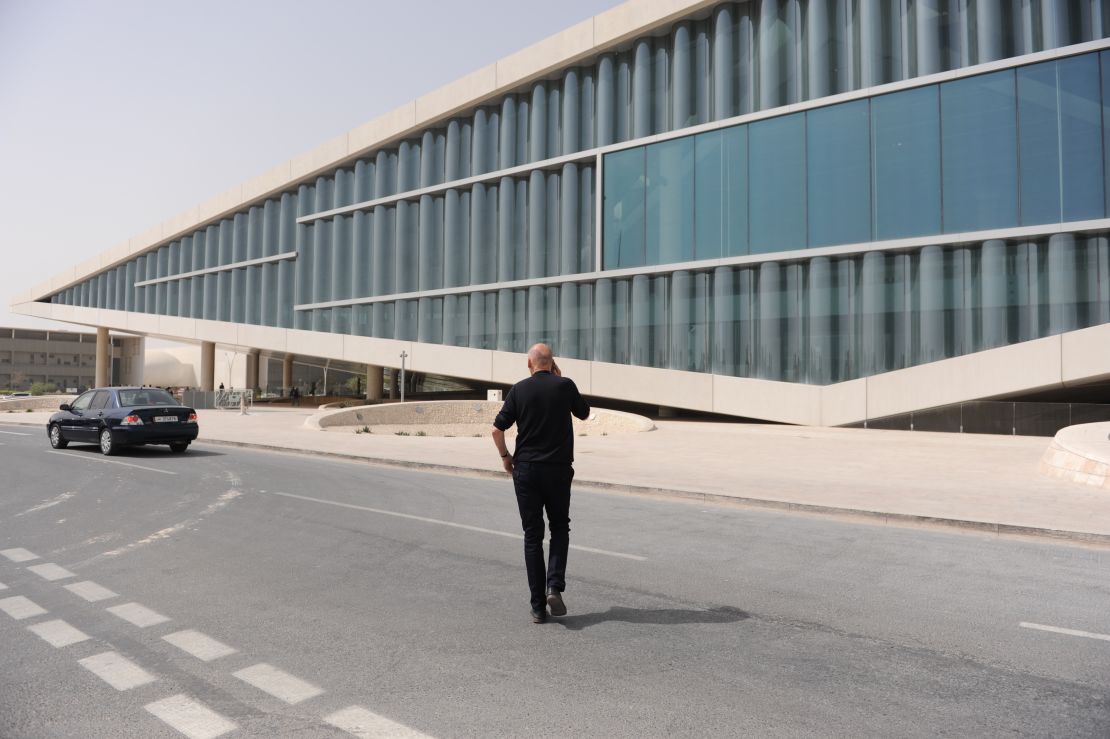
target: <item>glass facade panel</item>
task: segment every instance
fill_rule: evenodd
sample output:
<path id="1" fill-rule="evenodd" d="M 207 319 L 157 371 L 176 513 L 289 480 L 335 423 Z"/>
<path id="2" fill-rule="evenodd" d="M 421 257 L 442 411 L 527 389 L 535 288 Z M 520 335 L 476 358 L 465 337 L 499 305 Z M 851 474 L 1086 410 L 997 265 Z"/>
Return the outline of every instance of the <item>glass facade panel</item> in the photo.
<path id="1" fill-rule="evenodd" d="M 1093 54 L 1019 68 L 1017 72 L 1019 113 L 1021 184 L 1021 223 L 1025 225 L 1080 220 L 1103 217 L 1105 209 L 1101 126 L 1102 116 L 1098 60 Z"/>
<path id="2" fill-rule="evenodd" d="M 1105 212 L 1110 214 L 1110 51 L 1104 51 L 1099 55 L 1101 69 L 1102 131 L 1103 157 Z"/>
<path id="3" fill-rule="evenodd" d="M 1011 226 L 1017 223 L 1017 147 L 1015 73 L 1006 71 L 952 81 L 941 86 L 943 194 L 943 227 L 947 234 Z"/>
<path id="4" fill-rule="evenodd" d="M 689 137 L 670 141 L 646 148 L 646 251 L 645 260 L 647 264 L 662 264 L 693 260 L 694 253 L 694 139 Z"/>
<path id="5" fill-rule="evenodd" d="M 940 182 L 940 130 L 938 88 L 926 87 L 877 97 L 872 100 L 872 152 L 874 191 L 874 238 L 879 241 L 941 232 Z"/>
<path id="6" fill-rule="evenodd" d="M 1104 217 L 1104 173 L 1100 164 L 1102 116 L 1099 64 L 1094 54 L 1059 60 L 1057 64 L 1060 110 L 1060 147 L 1062 182 L 1062 218 L 1064 222 Z"/>
<path id="7" fill-rule="evenodd" d="M 1057 222 L 1061 215 L 1061 176 L 1059 138 L 1060 134 L 1059 101 L 1056 81 L 1057 73 L 1056 61 L 1017 69 L 1018 101 L 1019 108 L 1021 177 L 1020 188 L 1021 221 L 1022 225 Z"/>
<path id="8" fill-rule="evenodd" d="M 810 247 L 871 241 L 871 185 L 869 113 L 869 101 L 862 100 L 810 111 L 807 115 L 808 243 Z"/>
<path id="9" fill-rule="evenodd" d="M 610 269 L 644 265 L 645 255 L 645 152 L 642 147 L 607 155 L 605 160 L 603 194 L 603 240 L 606 245 L 604 267 Z"/>
<path id="10" fill-rule="evenodd" d="M 695 260 L 748 254 L 748 171 L 747 126 L 737 126 L 695 136 Z"/>
<path id="11" fill-rule="evenodd" d="M 806 242 L 805 114 L 794 114 L 751 124 L 749 128 L 750 154 L 750 183 L 751 251 L 755 254 L 805 248 Z"/>

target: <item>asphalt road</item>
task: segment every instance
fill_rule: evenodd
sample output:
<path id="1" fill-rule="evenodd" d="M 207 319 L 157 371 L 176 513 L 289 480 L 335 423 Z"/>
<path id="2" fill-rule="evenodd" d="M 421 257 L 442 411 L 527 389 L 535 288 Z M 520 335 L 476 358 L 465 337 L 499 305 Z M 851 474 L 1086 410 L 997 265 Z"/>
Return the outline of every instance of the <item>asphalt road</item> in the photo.
<path id="1" fill-rule="evenodd" d="M 512 483 L 414 472 L 197 444 L 183 457 L 153 447 L 106 459 L 87 446 L 55 453 L 33 428 L 0 425 L 0 715 L 0 738 L 77 737 L 247 736 L 616 737 L 679 736 L 837 737 L 954 736 L 1110 737 L 1110 550 L 649 499 L 575 489 L 565 617 L 535 626 L 530 620 Z"/>

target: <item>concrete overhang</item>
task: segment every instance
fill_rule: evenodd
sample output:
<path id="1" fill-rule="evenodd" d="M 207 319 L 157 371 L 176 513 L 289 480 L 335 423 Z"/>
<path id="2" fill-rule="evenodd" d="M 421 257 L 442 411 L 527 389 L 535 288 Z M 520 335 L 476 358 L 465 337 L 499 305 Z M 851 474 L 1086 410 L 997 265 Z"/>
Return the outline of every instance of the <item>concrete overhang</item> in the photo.
<path id="1" fill-rule="evenodd" d="M 792 424 L 823 426 L 845 425 L 935 407 L 1110 379 L 1110 323 L 835 384 L 819 386 L 572 359 L 560 360 L 567 375 L 574 378 L 584 393 L 599 397 Z M 405 341 L 135 313 L 26 301 L 13 306 L 14 313 L 174 341 L 219 343 L 223 345 L 393 367 L 399 366 L 399 353 L 407 351 L 410 370 L 492 383 L 511 384 L 526 376 L 523 354 Z"/>

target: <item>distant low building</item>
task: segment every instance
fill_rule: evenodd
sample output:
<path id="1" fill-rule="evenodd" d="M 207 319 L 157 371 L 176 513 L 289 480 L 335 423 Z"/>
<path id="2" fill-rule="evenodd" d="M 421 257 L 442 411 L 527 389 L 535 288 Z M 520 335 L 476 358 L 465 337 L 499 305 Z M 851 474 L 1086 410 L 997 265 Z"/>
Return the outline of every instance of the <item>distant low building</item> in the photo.
<path id="1" fill-rule="evenodd" d="M 18 391 L 27 390 L 34 384 L 51 384 L 62 390 L 94 386 L 97 334 L 69 331 L 0 328 L 0 387 Z M 112 380 L 115 384 L 142 378 L 142 373 L 139 364 L 141 338 L 111 336 L 110 367 Z"/>

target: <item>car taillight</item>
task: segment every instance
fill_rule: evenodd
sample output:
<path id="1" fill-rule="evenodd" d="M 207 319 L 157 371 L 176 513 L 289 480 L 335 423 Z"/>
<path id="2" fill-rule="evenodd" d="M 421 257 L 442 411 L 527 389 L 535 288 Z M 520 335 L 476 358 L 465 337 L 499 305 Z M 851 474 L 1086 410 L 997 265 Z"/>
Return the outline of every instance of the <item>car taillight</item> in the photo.
<path id="1" fill-rule="evenodd" d="M 197 415 L 194 411 L 188 415 L 187 423 L 197 423 L 198 419 Z"/>
<path id="2" fill-rule="evenodd" d="M 143 422 L 139 416 L 133 414 L 126 417 L 121 421 L 120 425 L 127 426 L 134 426 L 143 425 Z"/>

